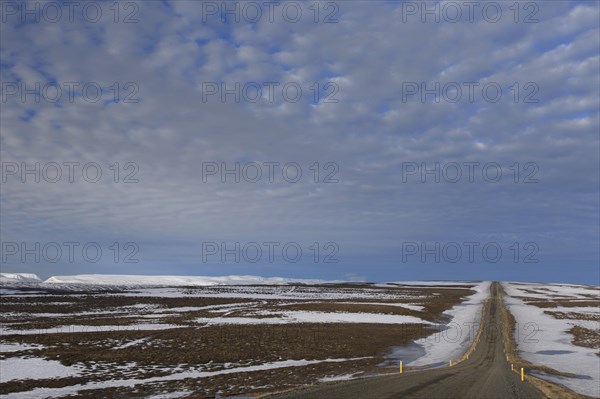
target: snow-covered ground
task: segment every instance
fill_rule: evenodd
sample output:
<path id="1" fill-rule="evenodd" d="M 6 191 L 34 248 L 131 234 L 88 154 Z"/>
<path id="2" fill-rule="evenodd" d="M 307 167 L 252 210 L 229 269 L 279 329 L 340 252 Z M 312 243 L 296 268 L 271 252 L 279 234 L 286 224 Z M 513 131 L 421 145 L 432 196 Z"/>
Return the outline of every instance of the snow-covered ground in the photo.
<path id="1" fill-rule="evenodd" d="M 400 303 L 395 303 L 375 302 L 369 302 L 369 305 L 386 306 L 400 307 L 403 308 L 416 311 L 422 311 L 426 308 L 425 307 L 421 305 L 410 304 Z M 364 304 L 364 302 L 339 302 L 337 303 L 344 304 Z"/>
<path id="2" fill-rule="evenodd" d="M 7 301 L 12 307 L 0 314 L 0 335 L 14 341 L 0 343 L 0 383 L 27 378 L 62 378 L 81 374 L 79 368 L 39 357 L 45 347 L 26 341 L 33 335 L 98 332 L 122 332 L 106 335 L 108 350 L 125 351 L 153 345 L 153 330 L 173 330 L 181 328 L 196 328 L 198 332 L 247 325 L 252 329 L 263 324 L 268 329 L 279 327 L 269 325 L 329 324 L 333 323 L 412 324 L 432 327 L 426 306 L 434 298 L 441 298 L 450 289 L 467 286 L 476 292 L 443 313 L 448 321 L 436 333 L 395 350 L 387 359 L 402 359 L 407 366 L 439 366 L 460 358 L 471 344 L 479 326 L 482 306 L 489 293 L 490 282 L 410 281 L 359 286 L 339 284 L 326 286 L 327 281 L 243 276 L 210 277 L 91 275 L 53 277 L 43 282 L 32 274 L 2 273 L 0 280 L 2 293 L 8 291 Z M 597 331 L 600 327 L 600 309 L 588 306 L 599 295 L 598 287 L 549 284 L 505 283 L 506 303 L 518 322 L 517 345 L 523 357 L 529 361 L 581 376 L 577 379 L 548 377 L 578 392 L 599 397 L 600 359 L 596 354 L 599 348 L 585 348 L 573 345 L 568 329 L 578 326 Z M 123 387 L 158 382 L 308 365 L 320 362 L 342 362 L 356 359 L 326 359 L 302 360 L 286 357 L 256 365 L 224 363 L 223 368 L 170 369 L 169 376 L 146 378 L 143 373 L 129 379 L 110 379 L 61 388 L 39 388 L 28 392 L 12 393 L 2 398 L 28 398 L 57 397 L 75 393 L 80 389 Z M 336 375 L 324 374 L 320 381 L 333 381 L 361 377 L 345 370 Z M 551 307 L 536 307 L 519 297 L 549 302 Z M 90 298 L 109 300 L 110 307 L 96 306 Z M 544 311 L 567 313 L 569 318 L 557 319 Z M 53 327 L 32 329 L 27 325 L 33 321 Z M 95 325 L 82 325 L 85 318 L 95 319 Z M 145 367 L 134 362 L 129 367 L 135 370 Z M 53 288 L 74 292 L 46 291 Z M 148 330 L 147 334 L 131 333 Z M 114 365 L 113 372 L 123 365 Z"/>
<path id="3" fill-rule="evenodd" d="M 250 316 L 248 317 L 223 317 L 203 318 L 195 319 L 199 323 L 205 323 L 209 325 L 222 324 L 280 324 L 303 323 L 362 323 L 385 324 L 433 324 L 418 317 L 401 315 L 394 315 L 375 313 L 322 312 L 310 311 L 288 311 L 280 312 L 261 311 L 256 313 L 259 318 Z M 274 317 L 267 317 L 272 314 Z"/>
<path id="4" fill-rule="evenodd" d="M 350 380 L 356 378 L 356 373 L 351 373 L 353 374 L 346 374 L 334 376 L 327 376 L 319 379 L 319 382 L 328 382 L 341 381 L 345 381 Z"/>
<path id="5" fill-rule="evenodd" d="M 44 347 L 41 345 L 36 345 L 17 343 L 0 343 L 0 354 L 3 353 L 9 353 L 29 350 L 36 349 L 40 349 Z"/>
<path id="6" fill-rule="evenodd" d="M 547 376 L 543 377 L 564 385 L 577 392 L 596 397 L 600 397 L 600 358 L 597 354 L 600 348 L 587 348 L 572 344 L 573 336 L 566 332 L 574 326 L 580 326 L 594 330 L 600 330 L 600 322 L 592 320 L 558 319 L 544 312 L 583 313 L 600 316 L 600 309 L 594 306 L 586 307 L 569 307 L 559 306 L 540 308 L 515 297 L 524 297 L 539 300 L 565 300 L 572 301 L 598 299 L 599 287 L 591 287 L 567 285 L 543 284 L 504 283 L 503 286 L 506 293 L 505 302 L 508 309 L 517 321 L 515 339 L 521 357 L 535 364 L 548 366 L 560 371 L 576 374 L 581 378 L 570 378 Z"/>
<path id="7" fill-rule="evenodd" d="M 157 288 L 147 287 L 135 288 L 129 291 L 109 294 L 118 296 L 141 297 L 177 298 L 182 296 L 195 297 L 248 299 L 265 300 L 354 300 L 358 299 L 383 300 L 428 300 L 429 296 L 419 294 L 418 290 L 407 292 L 399 290 L 395 292 L 384 289 L 375 289 L 365 290 L 361 288 L 341 288 L 333 290 L 325 290 L 312 286 L 289 286 L 285 285 L 259 286 L 248 287 L 244 286 L 223 286 L 195 287 L 191 289 L 172 287 Z"/>
<path id="8" fill-rule="evenodd" d="M 353 331 L 355 323 L 381 324 L 395 332 L 396 325 L 431 326 L 434 315 L 428 306 L 432 300 L 439 301 L 449 289 L 467 286 L 478 292 L 445 313 L 453 324 L 476 320 L 482 299 L 487 295 L 489 283 L 447 282 L 437 286 L 431 282 L 424 283 L 368 285 L 361 286 L 340 284 L 330 285 L 309 285 L 315 280 L 266 279 L 249 276 L 206 277 L 87 276 L 57 277 L 29 285 L 10 284 L 2 286 L 12 291 L 3 302 L 5 309 L 0 316 L 0 336 L 3 340 L 0 350 L 3 377 L 0 382 L 9 382 L 18 379 L 64 378 L 77 375 L 82 378 L 95 377 L 90 381 L 61 388 L 39 388 L 26 392 L 13 392 L 2 398 L 45 398 L 76 394 L 79 390 L 134 386 L 195 378 L 200 379 L 226 374 L 317 365 L 328 371 L 320 375 L 313 373 L 311 382 L 358 378 L 364 374 L 353 362 L 359 359 L 376 367 L 386 354 L 375 350 L 372 357 L 357 358 L 371 353 L 356 354 L 350 346 L 347 353 L 331 355 L 320 352 L 309 352 L 308 345 L 318 346 L 318 325 L 343 336 L 343 331 Z M 236 348 L 225 345 L 226 351 L 197 363 L 192 362 L 181 368 L 174 367 L 171 360 L 157 366 L 164 375 L 156 377 L 144 356 L 136 357 L 135 353 L 162 348 L 163 341 L 169 346 L 174 341 L 192 351 L 212 339 L 216 342 L 231 340 L 232 345 L 240 345 L 246 333 L 251 340 L 257 338 L 267 345 L 273 337 L 301 340 L 301 355 L 276 346 L 278 358 L 262 351 L 252 352 L 241 362 L 234 362 L 227 353 Z M 90 342 L 91 355 L 68 366 L 58 363 L 54 357 L 42 358 L 42 354 L 55 351 L 57 345 L 35 346 L 35 336 L 53 334 L 50 342 L 70 346 L 68 338 L 75 334 L 76 342 Z M 441 353 L 439 345 L 422 344 L 425 363 L 430 364 L 446 356 L 454 356 L 451 350 Z M 93 358 L 99 349 L 122 355 L 127 352 L 129 363 L 107 364 Z M 468 342 L 453 342 L 448 346 L 457 346 L 456 352 L 463 352 Z M 24 368 L 43 369 L 45 374 L 23 371 Z M 173 396 L 152 391 L 156 398 Z M 340 324 L 339 332 L 331 328 L 332 323 Z M 343 365 L 330 366 L 326 364 L 348 362 Z M 243 387 L 245 377 L 236 383 Z M 356 326 L 357 332 L 366 327 Z M 254 374 L 258 382 L 263 378 Z M 289 331 L 285 325 L 294 325 Z M 278 332 L 271 337 L 270 330 Z M 213 363 L 212 358 L 223 359 Z M 328 342 L 323 348 L 331 348 Z"/>
<path id="9" fill-rule="evenodd" d="M 59 362 L 54 360 L 49 360 L 34 357 L 32 358 L 15 357 L 0 360 L 0 383 L 3 383 L 15 380 L 32 379 L 62 378 L 80 375 L 80 370 L 76 367 L 68 367 L 63 365 Z"/>
<path id="10" fill-rule="evenodd" d="M 476 292 L 465 301 L 443 313 L 451 318 L 446 328 L 430 336 L 414 341 L 414 345 L 423 349 L 425 354 L 415 360 L 406 364 L 412 366 L 441 365 L 446 365 L 451 360 L 455 360 L 461 357 L 468 349 L 472 343 L 480 323 L 482 306 L 484 301 L 489 295 L 490 282 L 482 282 L 473 287 Z M 396 354 L 401 356 L 401 352 Z"/>
<path id="11" fill-rule="evenodd" d="M 37 388 L 30 391 L 7 394 L 2 396 L 3 399 L 38 399 L 55 398 L 68 395 L 73 395 L 82 390 L 99 389 L 119 387 L 132 387 L 137 384 L 143 384 L 155 382 L 183 380 L 189 378 L 205 378 L 219 375 L 249 372 L 291 367 L 297 367 L 320 363 L 343 362 L 365 359 L 367 358 L 364 357 L 360 358 L 349 358 L 314 360 L 287 360 L 262 364 L 257 366 L 237 367 L 216 371 L 200 371 L 196 370 L 177 373 L 161 377 L 154 377 L 142 379 L 125 379 L 97 382 L 93 382 L 60 388 Z"/>

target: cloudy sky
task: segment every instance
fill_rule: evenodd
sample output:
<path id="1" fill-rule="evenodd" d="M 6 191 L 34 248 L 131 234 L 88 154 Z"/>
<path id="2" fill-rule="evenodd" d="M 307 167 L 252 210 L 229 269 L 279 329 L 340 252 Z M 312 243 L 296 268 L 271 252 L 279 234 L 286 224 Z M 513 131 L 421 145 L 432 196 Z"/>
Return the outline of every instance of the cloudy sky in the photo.
<path id="1" fill-rule="evenodd" d="M 176 1 L 86 2 L 77 7 L 58 2 L 1 2 L 1 235 L 3 272 L 33 272 L 43 276 L 94 273 L 214 275 L 240 274 L 381 281 L 412 279 L 482 279 L 551 281 L 599 284 L 599 155 L 600 30 L 598 1 L 476 2 L 471 10 L 461 2 L 338 1 L 334 2 L 208 2 Z"/>

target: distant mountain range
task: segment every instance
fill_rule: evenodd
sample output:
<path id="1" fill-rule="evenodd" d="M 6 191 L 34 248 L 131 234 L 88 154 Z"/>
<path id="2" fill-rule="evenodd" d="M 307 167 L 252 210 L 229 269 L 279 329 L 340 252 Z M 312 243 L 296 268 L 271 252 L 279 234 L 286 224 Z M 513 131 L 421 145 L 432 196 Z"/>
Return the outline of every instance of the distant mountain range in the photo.
<path id="1" fill-rule="evenodd" d="M 136 275 L 110 275 L 98 274 L 63 276 L 54 276 L 42 281 L 37 275 L 29 273 L 0 273 L 0 284 L 6 285 L 19 284 L 45 284 L 43 285 L 66 284 L 108 286 L 200 286 L 223 285 L 243 285 L 262 284 L 271 285 L 295 283 L 314 284 L 331 283 L 340 282 L 342 281 L 332 281 L 313 279 L 300 279 L 276 277 L 246 276 L 162 276 Z"/>

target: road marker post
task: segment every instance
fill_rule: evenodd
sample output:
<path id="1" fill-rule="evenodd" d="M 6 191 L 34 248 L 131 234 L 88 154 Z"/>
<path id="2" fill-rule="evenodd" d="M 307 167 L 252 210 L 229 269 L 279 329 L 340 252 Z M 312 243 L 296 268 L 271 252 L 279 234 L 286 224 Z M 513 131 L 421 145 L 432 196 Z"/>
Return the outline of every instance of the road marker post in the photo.
<path id="1" fill-rule="evenodd" d="M 402 374 L 403 372 L 403 363 L 400 359 L 399 366 L 399 373 Z"/>
<path id="2" fill-rule="evenodd" d="M 521 368 L 521 381 L 524 381 L 524 370 L 525 369 Z"/>
<path id="3" fill-rule="evenodd" d="M 450 360 L 449 363 L 449 367 L 452 367 L 452 360 Z"/>

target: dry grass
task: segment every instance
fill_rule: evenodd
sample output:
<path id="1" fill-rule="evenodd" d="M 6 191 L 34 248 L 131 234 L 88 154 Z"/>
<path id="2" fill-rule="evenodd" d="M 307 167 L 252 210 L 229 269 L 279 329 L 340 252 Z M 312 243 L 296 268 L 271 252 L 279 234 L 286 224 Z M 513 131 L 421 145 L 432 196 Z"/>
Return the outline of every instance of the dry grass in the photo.
<path id="1" fill-rule="evenodd" d="M 600 314 L 594 313 L 567 312 L 551 311 L 545 311 L 544 313 L 552 316 L 557 319 L 581 320 L 600 321 Z"/>
<path id="2" fill-rule="evenodd" d="M 579 300 L 557 299 L 539 300 L 539 298 L 529 298 L 529 300 L 524 300 L 528 305 L 532 305 L 541 308 L 551 308 L 560 306 L 565 307 L 592 307 L 596 309 L 600 307 L 600 301 L 588 300 Z M 523 299 L 521 296 L 519 299 Z"/>
<path id="3" fill-rule="evenodd" d="M 573 326 L 568 332 L 573 335 L 572 343 L 578 346 L 596 349 L 600 349 L 600 331 L 586 328 L 579 326 Z"/>
<path id="4" fill-rule="evenodd" d="M 249 372 L 142 385 L 131 388 L 102 389 L 78 394 L 81 398 L 142 397 L 162 391 L 191 391 L 190 397 L 196 398 L 267 392 L 275 389 L 290 389 L 317 382 L 323 376 L 353 373 L 388 372 L 381 364 L 391 347 L 403 345 L 432 333 L 434 329 L 421 324 L 377 324 L 355 323 L 321 324 L 315 323 L 268 325 L 262 324 L 201 326 L 193 322 L 194 318 L 220 316 L 224 317 L 245 316 L 257 310 L 284 311 L 294 310 L 411 315 L 431 321 L 443 321 L 442 312 L 459 303 L 474 292 L 466 288 L 404 287 L 384 289 L 359 285 L 351 288 L 393 295 L 408 295 L 397 300 L 370 298 L 343 301 L 364 303 L 344 305 L 341 300 L 290 299 L 294 304 L 286 305 L 284 300 L 267 300 L 257 305 L 255 300 L 182 296 L 178 298 L 109 296 L 100 294 L 83 296 L 55 295 L 48 297 L 1 297 L 0 308 L 11 328 L 36 329 L 67 325 L 110 325 L 114 326 L 157 321 L 176 324 L 183 327 L 156 331 L 94 331 L 93 327 L 88 332 L 23 335 L 3 335 L 3 342 L 42 344 L 43 348 L 11 353 L 5 356 L 34 356 L 59 361 L 65 365 L 84 366 L 84 374 L 76 377 L 57 379 L 14 381 L 0 384 L 0 394 L 30 390 L 36 387 L 60 387 L 92 381 L 128 378 L 138 379 L 173 374 L 173 369 L 192 370 L 200 366 L 202 370 L 217 371 L 226 367 L 225 363 L 242 366 L 255 365 L 290 359 L 321 360 L 325 359 L 367 357 L 362 360 L 334 363 L 320 363 L 314 365 L 256 372 Z M 227 315 L 202 309 L 154 319 L 141 317 L 145 315 L 158 315 L 157 310 L 168 313 L 172 307 L 198 307 L 223 304 L 248 305 L 245 309 L 228 311 Z M 36 313 L 74 313 L 122 311 L 118 314 L 48 317 L 36 316 Z M 394 306 L 379 305 L 372 302 L 417 303 L 425 308 L 421 312 Z M 339 287 L 322 287 L 323 290 L 331 289 L 352 291 L 346 285 Z M 119 349 L 123 344 L 136 344 Z M 133 361 L 136 367 L 125 366 Z"/>

